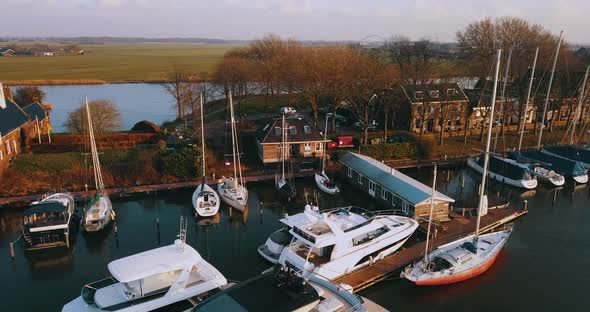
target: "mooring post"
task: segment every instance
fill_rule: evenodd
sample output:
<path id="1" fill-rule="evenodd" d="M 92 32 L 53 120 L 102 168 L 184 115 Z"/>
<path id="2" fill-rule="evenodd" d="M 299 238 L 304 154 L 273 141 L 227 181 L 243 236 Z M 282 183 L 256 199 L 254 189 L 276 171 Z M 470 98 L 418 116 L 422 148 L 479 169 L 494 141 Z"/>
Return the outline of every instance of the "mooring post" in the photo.
<path id="1" fill-rule="evenodd" d="M 14 243 L 12 242 L 10 242 L 10 251 L 11 259 L 15 259 L 14 247 Z"/>
<path id="2" fill-rule="evenodd" d="M 523 210 L 526 211 L 527 211 L 528 207 L 528 200 L 524 200 L 523 205 Z"/>
<path id="3" fill-rule="evenodd" d="M 553 201 L 553 206 L 555 206 L 556 202 L 557 189 L 554 190 Z"/>
<path id="4" fill-rule="evenodd" d="M 66 242 L 66 246 L 69 250 L 70 246 L 69 233 L 69 232 L 66 232 L 65 235 Z"/>

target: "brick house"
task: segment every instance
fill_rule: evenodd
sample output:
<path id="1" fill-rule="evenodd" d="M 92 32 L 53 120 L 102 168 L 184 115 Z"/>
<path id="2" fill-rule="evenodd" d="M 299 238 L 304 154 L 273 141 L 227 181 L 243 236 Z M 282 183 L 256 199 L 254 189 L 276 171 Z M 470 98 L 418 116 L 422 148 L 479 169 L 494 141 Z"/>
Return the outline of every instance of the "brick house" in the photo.
<path id="1" fill-rule="evenodd" d="M 288 159 L 295 158 L 310 160 L 315 160 L 322 157 L 324 150 L 324 145 L 325 141 L 321 132 L 312 126 L 305 120 L 301 118 L 286 118 L 285 122 L 285 126 L 287 134 L 288 155 Z M 281 118 L 276 118 L 267 124 L 256 132 L 256 140 L 258 155 L 263 164 L 274 163 L 279 161 L 280 157 L 282 134 L 282 122 Z"/>
<path id="2" fill-rule="evenodd" d="M 428 133 L 432 133 L 444 131 L 458 131 L 463 129 L 464 119 L 468 105 L 469 100 L 460 86 L 456 83 L 432 83 L 434 84 L 414 85 L 404 85 L 400 86 L 402 95 L 394 116 L 396 127 L 419 133 L 421 132 Z"/>
<path id="3" fill-rule="evenodd" d="M 34 139 L 40 141 L 41 136 L 50 133 L 51 127 L 48 109 L 45 105 L 37 103 L 30 104 L 23 108 L 19 107 L 14 101 L 9 88 L 3 88 L 1 82 L 0 85 L 0 117 L 0 176 L 5 172 L 11 162 L 17 155 L 27 151 L 30 143 Z"/>

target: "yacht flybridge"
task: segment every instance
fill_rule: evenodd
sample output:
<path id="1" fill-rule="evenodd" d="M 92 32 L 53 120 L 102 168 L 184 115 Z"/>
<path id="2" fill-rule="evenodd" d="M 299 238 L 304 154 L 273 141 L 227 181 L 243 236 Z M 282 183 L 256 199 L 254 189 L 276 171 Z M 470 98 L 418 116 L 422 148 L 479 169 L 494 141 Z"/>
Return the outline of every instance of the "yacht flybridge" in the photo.
<path id="1" fill-rule="evenodd" d="M 68 245 L 69 234 L 73 225 L 75 205 L 74 199 L 69 194 L 61 193 L 56 193 L 43 198 L 41 201 L 33 202 L 29 208 L 23 212 L 23 236 L 25 243 L 26 250 L 43 249 Z"/>
<path id="2" fill-rule="evenodd" d="M 233 101 L 231 92 L 230 90 L 229 97 L 231 140 L 232 138 L 232 152 L 234 176 L 229 178 L 223 177 L 223 183 L 218 185 L 218 191 L 221 198 L 227 205 L 244 212 L 248 199 L 248 191 L 246 188 L 242 177 L 242 173 L 238 140 L 236 129 L 236 125 L 233 107 Z"/>
<path id="3" fill-rule="evenodd" d="M 202 112 L 203 108 L 202 93 L 201 95 L 201 128 L 202 150 L 201 154 L 202 166 L 202 182 L 195 190 L 192 196 L 192 202 L 196 215 L 203 217 L 207 217 L 214 216 L 218 212 L 220 205 L 220 199 L 218 194 L 212 187 L 207 184 L 206 175 L 205 139 L 204 134 L 203 116 Z"/>
<path id="4" fill-rule="evenodd" d="M 82 224 L 84 229 L 88 232 L 95 232 L 105 228 L 108 225 L 115 219 L 115 214 L 112 207 L 112 204 L 105 190 L 96 143 L 94 133 L 90 110 L 87 97 L 85 103 L 88 123 L 88 127 L 93 167 L 96 191 L 95 195 L 85 208 Z"/>
<path id="5" fill-rule="evenodd" d="M 374 213 L 359 207 L 344 207 L 321 212 L 314 209 L 306 209 L 305 213 L 291 216 L 289 222 L 292 226 L 290 233 L 294 237 L 291 244 L 285 248 L 279 259 L 280 264 L 297 269 L 303 276 L 312 272 L 324 278 L 332 280 L 365 266 L 375 260 L 380 259 L 397 251 L 418 227 L 418 222 L 410 218 L 396 215 L 388 211 Z"/>
<path id="6" fill-rule="evenodd" d="M 113 261 L 108 266 L 111 277 L 83 286 L 80 296 L 64 306 L 61 312 L 98 311 L 152 311 L 160 308 L 169 307 L 180 302 L 190 300 L 193 306 L 199 301 L 221 290 L 227 283 L 226 278 L 214 267 L 203 259 L 197 251 L 185 243 L 186 226 L 183 233 L 173 244 L 151 250 Z"/>

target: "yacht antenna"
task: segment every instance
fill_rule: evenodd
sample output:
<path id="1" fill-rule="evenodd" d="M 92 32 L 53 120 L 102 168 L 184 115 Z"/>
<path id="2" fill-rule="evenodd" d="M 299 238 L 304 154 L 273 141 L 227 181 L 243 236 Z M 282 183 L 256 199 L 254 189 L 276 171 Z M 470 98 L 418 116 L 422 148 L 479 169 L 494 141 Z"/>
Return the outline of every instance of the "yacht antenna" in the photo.
<path id="1" fill-rule="evenodd" d="M 499 70 L 500 66 L 501 56 L 502 49 L 497 50 L 493 87 L 490 107 L 490 111 L 489 124 L 486 143 L 486 148 L 484 154 L 484 161 L 482 175 L 482 181 L 481 186 L 479 190 L 479 202 L 478 206 L 476 227 L 475 234 L 473 242 L 476 244 L 478 240 L 479 234 L 482 207 L 484 203 L 484 193 L 489 162 L 489 157 L 490 145 L 492 130 L 492 123 L 494 119 L 494 111 L 496 98 L 498 77 Z"/>
<path id="2" fill-rule="evenodd" d="M 521 130 L 519 138 L 518 151 L 520 152 L 522 144 L 523 136 L 525 130 L 526 124 L 526 117 L 528 108 L 528 104 L 530 99 L 530 95 L 533 83 L 535 70 L 536 68 L 536 64 L 539 50 L 538 46 L 535 51 L 534 59 L 529 83 L 525 102 L 523 117 L 521 121 Z"/>
<path id="3" fill-rule="evenodd" d="M 544 103 L 542 118 L 540 128 L 539 134 L 538 138 L 537 149 L 541 149 L 540 148 L 542 137 L 545 121 L 547 108 L 551 89 L 552 84 L 555 70 L 561 44 L 563 31 L 561 31 L 559 36 L 558 43 L 556 48 L 554 57 L 553 61 L 552 70 L 550 76 Z"/>

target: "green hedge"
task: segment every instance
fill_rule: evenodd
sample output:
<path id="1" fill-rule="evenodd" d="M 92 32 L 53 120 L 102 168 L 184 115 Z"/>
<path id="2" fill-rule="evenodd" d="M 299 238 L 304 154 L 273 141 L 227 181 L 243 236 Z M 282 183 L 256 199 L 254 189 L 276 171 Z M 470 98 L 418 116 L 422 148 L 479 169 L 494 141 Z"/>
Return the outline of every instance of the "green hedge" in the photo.
<path id="1" fill-rule="evenodd" d="M 386 144 L 372 145 L 362 145 L 361 150 L 362 154 L 379 160 L 401 159 L 406 158 L 414 158 L 419 156 L 419 149 L 415 143 L 407 142 L 401 143 Z"/>
<path id="2" fill-rule="evenodd" d="M 190 147 L 185 147 L 172 151 L 168 151 L 161 155 L 160 162 L 160 168 L 163 173 L 166 174 L 181 178 L 195 178 L 200 175 L 200 155 L 196 150 Z"/>

